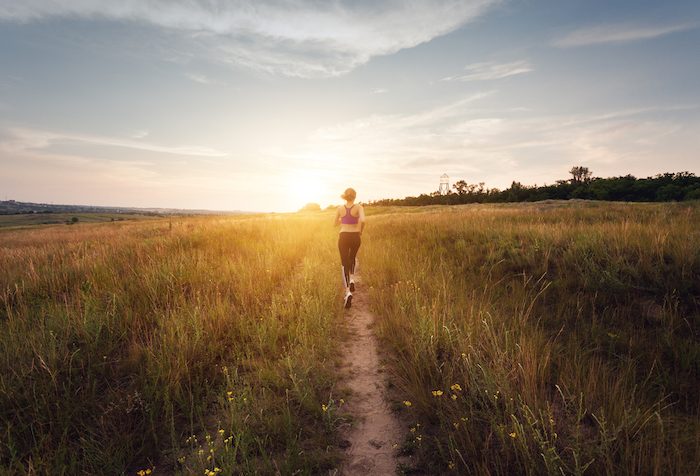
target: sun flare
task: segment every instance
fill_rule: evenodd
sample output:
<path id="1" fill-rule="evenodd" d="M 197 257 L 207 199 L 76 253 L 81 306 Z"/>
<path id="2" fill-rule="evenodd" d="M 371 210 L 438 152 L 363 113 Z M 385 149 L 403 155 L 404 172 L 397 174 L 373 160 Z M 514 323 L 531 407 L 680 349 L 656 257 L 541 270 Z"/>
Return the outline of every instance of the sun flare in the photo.
<path id="1" fill-rule="evenodd" d="M 292 197 L 293 201 L 298 203 L 300 208 L 308 203 L 317 203 L 323 206 L 320 202 L 327 191 L 325 184 L 321 181 L 319 177 L 308 175 L 302 175 L 294 177 L 290 187 L 290 196 Z"/>

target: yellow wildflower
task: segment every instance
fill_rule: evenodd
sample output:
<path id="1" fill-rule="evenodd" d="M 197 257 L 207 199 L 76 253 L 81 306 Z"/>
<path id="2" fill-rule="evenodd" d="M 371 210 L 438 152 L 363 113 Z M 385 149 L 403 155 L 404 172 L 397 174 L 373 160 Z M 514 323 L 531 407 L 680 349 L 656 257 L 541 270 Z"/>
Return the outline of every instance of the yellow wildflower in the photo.
<path id="1" fill-rule="evenodd" d="M 404 401 L 403 403 L 408 407 L 412 406 L 411 405 L 411 402 L 409 401 Z"/>
<path id="2" fill-rule="evenodd" d="M 454 400 L 458 399 L 456 398 L 458 397 L 454 394 L 450 397 Z"/>
<path id="3" fill-rule="evenodd" d="M 516 438 L 516 434 L 517 433 L 513 432 L 508 435 L 512 438 Z"/>
<path id="4" fill-rule="evenodd" d="M 455 384 L 451 386 L 452 391 L 453 390 L 460 391 L 462 390 L 461 386 L 457 383 L 455 383 Z"/>
<path id="5" fill-rule="evenodd" d="M 437 391 L 432 391 L 432 394 L 435 396 L 439 396 L 443 395 L 443 392 L 440 390 L 435 390 Z"/>
<path id="6" fill-rule="evenodd" d="M 326 412 L 328 408 L 326 405 L 322 405 L 322 408 L 324 412 Z"/>

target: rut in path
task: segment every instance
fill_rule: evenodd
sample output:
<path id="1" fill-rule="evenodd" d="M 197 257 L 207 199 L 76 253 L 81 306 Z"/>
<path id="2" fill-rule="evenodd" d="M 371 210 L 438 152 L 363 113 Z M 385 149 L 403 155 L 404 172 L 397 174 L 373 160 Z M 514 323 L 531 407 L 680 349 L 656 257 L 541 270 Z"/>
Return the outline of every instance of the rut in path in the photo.
<path id="1" fill-rule="evenodd" d="M 344 409 L 355 417 L 355 423 L 342 434 L 348 446 L 345 451 L 347 459 L 339 470 L 338 476 L 357 476 L 370 474 L 374 476 L 395 475 L 397 466 L 395 445 L 399 444 L 402 437 L 403 427 L 395 414 L 391 410 L 384 396 L 386 384 L 386 380 L 381 370 L 377 352 L 377 339 L 369 328 L 374 319 L 370 311 L 368 295 L 362 287 L 362 280 L 356 274 L 355 279 L 357 288 L 353 296 L 351 309 L 344 310 L 351 336 L 343 354 L 349 368 L 349 378 L 343 383 L 353 391 Z"/>

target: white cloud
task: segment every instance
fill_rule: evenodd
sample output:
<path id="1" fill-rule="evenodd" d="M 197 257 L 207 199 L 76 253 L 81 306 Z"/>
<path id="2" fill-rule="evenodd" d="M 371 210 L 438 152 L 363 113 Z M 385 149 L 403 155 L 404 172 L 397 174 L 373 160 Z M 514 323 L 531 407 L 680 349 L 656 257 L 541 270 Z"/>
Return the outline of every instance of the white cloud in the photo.
<path id="1" fill-rule="evenodd" d="M 202 84 L 220 84 L 218 81 L 210 79 L 204 75 L 195 73 L 188 73 L 184 75 L 191 80 Z"/>
<path id="2" fill-rule="evenodd" d="M 43 149 L 47 151 L 52 147 L 58 145 L 75 145 L 81 143 L 109 147 L 118 147 L 165 154 L 206 157 L 225 157 L 230 155 L 205 146 L 164 146 L 139 140 L 147 135 L 147 132 L 140 132 L 128 139 L 111 137 L 85 135 L 81 134 L 62 134 L 50 132 L 17 127 L 7 127 L 4 131 L 0 130 L 0 151 L 13 154 Z"/>
<path id="3" fill-rule="evenodd" d="M 443 81 L 462 81 L 489 80 L 502 78 L 514 75 L 521 74 L 533 71 L 533 69 L 527 61 L 523 60 L 508 63 L 485 62 L 472 64 L 465 67 L 467 74 L 452 76 L 444 78 Z"/>
<path id="4" fill-rule="evenodd" d="M 665 152 L 665 144 L 676 141 L 687 143 L 689 134 L 667 116 L 667 110 L 651 108 L 609 111 L 604 113 L 534 117 L 524 117 L 516 111 L 476 109 L 477 101 L 494 93 L 482 93 L 453 104 L 406 115 L 374 115 L 355 121 L 317 130 L 309 139 L 305 149 L 292 157 L 303 168 L 333 171 L 329 175 L 372 191 L 372 199 L 431 192 L 431 180 L 446 172 L 456 180 L 467 179 L 476 182 L 485 181 L 489 187 L 506 188 L 513 179 L 530 184 L 554 181 L 566 177 L 566 172 L 573 164 L 591 166 L 598 173 L 603 173 L 604 167 L 614 166 L 632 171 L 638 170 L 639 161 L 651 161 Z"/>
<path id="5" fill-rule="evenodd" d="M 5 0 L 0 6 L 0 21 L 28 22 L 56 17 L 140 22 L 183 33 L 188 40 L 210 54 L 212 59 L 239 64 L 260 70 L 295 76 L 329 76 L 343 74 L 366 62 L 373 56 L 390 54 L 405 48 L 410 48 L 455 30 L 504 0 L 417 0 L 406 2 L 402 0 L 347 2 L 252 0 L 229 1 L 225 0 L 125 0 L 117 2 L 105 0 Z"/>
<path id="6" fill-rule="evenodd" d="M 560 38 L 553 41 L 552 45 L 560 47 L 572 47 L 603 43 L 618 42 L 628 42 L 654 38 L 681 31 L 695 28 L 699 25 L 691 23 L 686 23 L 668 26 L 643 26 L 626 23 L 619 24 L 609 24 L 586 27 L 571 32 Z"/>

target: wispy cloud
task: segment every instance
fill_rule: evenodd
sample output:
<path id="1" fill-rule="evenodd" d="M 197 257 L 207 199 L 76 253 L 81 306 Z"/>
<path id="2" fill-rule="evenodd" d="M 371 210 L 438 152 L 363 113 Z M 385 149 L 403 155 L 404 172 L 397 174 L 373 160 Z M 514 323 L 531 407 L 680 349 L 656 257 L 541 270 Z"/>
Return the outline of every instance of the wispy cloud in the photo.
<path id="1" fill-rule="evenodd" d="M 475 177 L 491 186 L 504 187 L 517 178 L 527 184 L 561 179 L 571 165 L 581 164 L 592 166 L 619 164 L 624 167 L 631 157 L 652 157 L 663 144 L 673 140 L 687 140 L 686 135 L 672 120 L 653 118 L 661 110 L 650 108 L 622 110 L 614 110 L 604 113 L 555 116 L 527 117 L 513 111 L 475 109 L 476 102 L 493 93 L 484 93 L 445 106 L 407 115 L 373 115 L 360 120 L 317 130 L 309 139 L 306 149 L 292 158 L 314 164 L 313 169 L 334 170 L 346 180 L 357 181 L 384 191 L 384 197 L 392 196 L 392 192 L 410 194 L 411 186 L 425 187 L 425 177 L 436 177 L 445 172 L 457 179 Z"/>
<path id="2" fill-rule="evenodd" d="M 467 66 L 463 69 L 468 73 L 461 75 L 457 75 L 444 78 L 442 81 L 464 81 L 487 80 L 497 79 L 533 71 L 533 69 L 528 61 L 522 60 L 509 63 L 484 62 L 480 63 L 475 63 Z"/>
<path id="3" fill-rule="evenodd" d="M 40 0 L 6 0 L 0 7 L 0 21 L 28 22 L 56 17 L 115 20 L 124 22 L 137 21 L 183 34 L 187 41 L 209 54 L 212 59 L 233 63 L 260 70 L 295 76 L 329 76 L 343 74 L 364 63 L 374 56 L 390 54 L 405 48 L 410 48 L 452 31 L 473 20 L 503 0 L 391 0 L 379 2 L 321 2 L 310 0 L 283 2 L 272 0 L 241 0 L 234 2 L 223 0 L 199 1 L 177 0 L 128 0 L 117 2 L 105 0 L 78 0 L 55 2 Z"/>
<path id="4" fill-rule="evenodd" d="M 88 144 L 106 147 L 118 147 L 165 154 L 206 157 L 225 157 L 230 155 L 205 146 L 165 146 L 138 140 L 147 136 L 148 132 L 140 132 L 130 138 L 107 137 L 78 134 L 64 134 L 18 127 L 8 127 L 0 132 L 0 151 L 14 154 L 29 151 L 43 150 L 48 152 L 53 146 L 64 145 Z"/>
<path id="5" fill-rule="evenodd" d="M 585 27 L 571 32 L 553 41 L 552 45 L 560 47 L 574 47 L 595 44 L 615 42 L 630 42 L 639 40 L 650 39 L 698 27 L 698 23 L 685 23 L 667 26 L 644 26 L 627 23 L 620 23 L 618 24 L 608 24 Z"/>
<path id="6" fill-rule="evenodd" d="M 192 73 L 188 73 L 184 75 L 191 80 L 202 84 L 220 84 L 217 80 L 213 80 L 202 74 Z"/>

